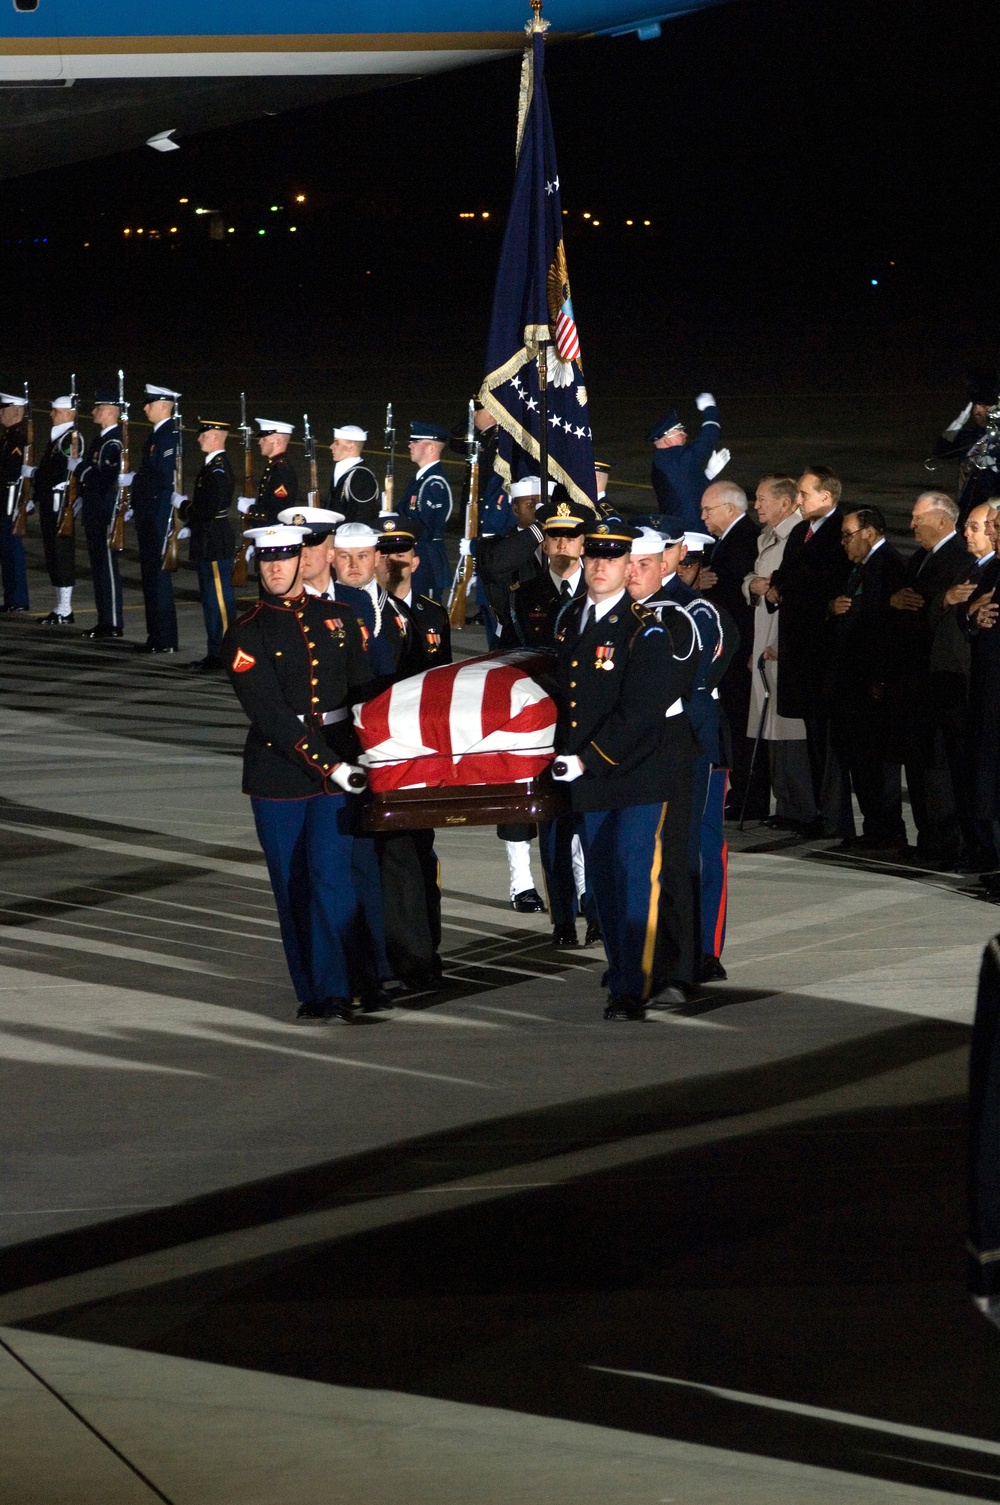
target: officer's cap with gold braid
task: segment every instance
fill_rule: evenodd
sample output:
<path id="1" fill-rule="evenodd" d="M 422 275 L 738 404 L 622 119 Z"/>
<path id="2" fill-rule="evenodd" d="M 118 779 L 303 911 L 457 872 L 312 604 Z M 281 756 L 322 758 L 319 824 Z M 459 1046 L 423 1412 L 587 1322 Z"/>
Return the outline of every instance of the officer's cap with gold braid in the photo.
<path id="1" fill-rule="evenodd" d="M 418 536 L 418 525 L 410 515 L 403 517 L 395 513 L 382 513 L 379 518 L 380 534 L 377 549 L 380 554 L 387 555 L 408 552 L 415 548 Z"/>
<path id="2" fill-rule="evenodd" d="M 593 510 L 568 500 L 548 502 L 536 512 L 535 522 L 542 527 L 544 533 L 555 536 L 568 537 L 580 537 L 594 520 Z"/>
<path id="3" fill-rule="evenodd" d="M 612 515 L 599 522 L 592 523 L 585 534 L 584 555 L 591 558 L 619 558 L 630 553 L 636 530 L 618 516 Z"/>
<path id="4" fill-rule="evenodd" d="M 278 513 L 278 522 L 300 528 L 305 533 L 304 542 L 306 546 L 316 545 L 329 538 L 339 524 L 344 521 L 344 515 L 333 510 L 302 505 L 284 509 Z"/>
<path id="5" fill-rule="evenodd" d="M 307 530 L 303 527 L 278 524 L 245 530 L 244 537 L 253 540 L 258 560 L 265 562 L 298 555 L 301 551 L 303 538 Z"/>

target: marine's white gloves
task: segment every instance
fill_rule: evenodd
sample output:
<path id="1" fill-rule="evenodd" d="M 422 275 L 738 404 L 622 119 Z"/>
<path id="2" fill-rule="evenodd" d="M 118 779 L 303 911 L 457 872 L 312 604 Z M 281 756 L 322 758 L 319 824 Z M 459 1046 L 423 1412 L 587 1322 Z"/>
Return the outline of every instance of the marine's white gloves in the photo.
<path id="1" fill-rule="evenodd" d="M 584 765 L 577 755 L 562 755 L 553 762 L 553 779 L 560 782 L 571 782 L 580 777 L 585 772 Z M 564 768 L 563 772 L 557 771 Z"/>
<path id="2" fill-rule="evenodd" d="M 171 504 L 172 508 L 177 509 L 183 505 L 188 499 L 186 495 L 173 492 L 171 498 Z"/>
<path id="3" fill-rule="evenodd" d="M 695 399 L 696 405 L 699 411 L 704 411 L 710 407 L 716 406 L 716 401 L 712 393 L 706 391 L 699 394 Z"/>
<path id="4" fill-rule="evenodd" d="M 177 535 L 178 541 L 182 540 L 189 539 L 191 535 L 191 529 L 185 526 L 180 529 Z"/>
<path id="5" fill-rule="evenodd" d="M 726 466 L 731 458 L 731 453 L 727 447 L 713 452 L 706 465 L 704 471 L 707 480 L 712 481 Z"/>
<path id="6" fill-rule="evenodd" d="M 971 417 L 973 404 L 970 401 L 961 412 L 954 420 L 944 431 L 945 436 L 954 437 L 964 427 Z"/>
<path id="7" fill-rule="evenodd" d="M 367 772 L 358 766 L 343 762 L 336 766 L 328 776 L 329 780 L 336 784 L 347 793 L 358 793 L 367 786 L 368 780 Z M 363 782 L 357 783 L 359 775 Z"/>
<path id="8" fill-rule="evenodd" d="M 74 473 L 80 464 L 83 457 L 70 457 L 68 460 L 68 470 L 70 474 Z"/>
<path id="9" fill-rule="evenodd" d="M 244 497 L 237 500 L 237 509 L 242 514 L 247 514 L 254 508 L 255 498 Z"/>
<path id="10" fill-rule="evenodd" d="M 135 472 L 122 472 L 118 478 L 118 485 L 119 489 L 124 489 L 130 486 L 134 480 Z"/>
<path id="11" fill-rule="evenodd" d="M 461 538 L 459 542 L 459 554 L 462 559 L 471 555 L 472 549 L 471 539 Z"/>
<path id="12" fill-rule="evenodd" d="M 21 470 L 21 477 L 25 479 L 30 479 L 35 474 L 37 467 L 33 465 L 23 464 Z"/>

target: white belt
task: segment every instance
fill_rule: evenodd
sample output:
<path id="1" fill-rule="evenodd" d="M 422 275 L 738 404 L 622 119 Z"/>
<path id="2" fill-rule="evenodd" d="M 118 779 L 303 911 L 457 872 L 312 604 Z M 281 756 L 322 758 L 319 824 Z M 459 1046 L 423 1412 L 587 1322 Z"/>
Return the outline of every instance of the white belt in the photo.
<path id="1" fill-rule="evenodd" d="M 711 697 L 714 701 L 719 699 L 719 693 L 718 688 L 713 688 L 711 692 Z"/>
<path id="2" fill-rule="evenodd" d="M 665 713 L 666 718 L 678 716 L 683 714 L 683 707 L 682 700 L 679 698 L 668 707 Z"/>
<path id="3" fill-rule="evenodd" d="M 347 708 L 341 708 L 339 709 L 315 714 L 325 727 L 326 726 L 348 720 L 351 713 Z M 298 715 L 297 719 L 304 724 L 307 719 L 306 715 Z"/>

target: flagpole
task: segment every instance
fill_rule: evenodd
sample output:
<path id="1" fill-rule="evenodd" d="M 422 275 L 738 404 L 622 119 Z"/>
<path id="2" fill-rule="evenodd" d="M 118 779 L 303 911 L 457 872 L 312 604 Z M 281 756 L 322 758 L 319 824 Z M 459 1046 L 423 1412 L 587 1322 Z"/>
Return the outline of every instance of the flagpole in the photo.
<path id="1" fill-rule="evenodd" d="M 542 340 L 539 344 L 537 361 L 539 399 L 539 452 L 540 500 L 543 504 L 548 498 L 548 436 L 547 413 L 547 358 L 548 340 Z M 543 0 L 531 0 L 533 19 L 529 25 L 531 31 L 543 30 L 542 16 Z"/>

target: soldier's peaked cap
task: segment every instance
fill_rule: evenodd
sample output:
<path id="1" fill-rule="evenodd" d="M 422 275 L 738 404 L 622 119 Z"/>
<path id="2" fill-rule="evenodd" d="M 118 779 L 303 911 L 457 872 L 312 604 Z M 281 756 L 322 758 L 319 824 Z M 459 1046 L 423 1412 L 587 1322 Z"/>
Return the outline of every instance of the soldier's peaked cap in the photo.
<path id="1" fill-rule="evenodd" d="M 344 519 L 344 514 L 328 509 L 306 506 L 295 506 L 278 512 L 278 523 L 299 527 L 304 531 L 307 541 L 319 541 L 320 538 L 329 536 Z"/>
<path id="2" fill-rule="evenodd" d="M 25 399 L 23 394 L 19 395 L 14 395 L 4 392 L 0 392 L 0 406 L 9 406 L 14 405 L 23 407 L 25 404 Z"/>
<path id="3" fill-rule="evenodd" d="M 121 405 L 121 401 L 118 392 L 114 389 L 110 387 L 100 387 L 95 391 L 94 398 L 94 406 L 110 404 L 117 407 Z"/>
<path id="4" fill-rule="evenodd" d="M 568 500 L 546 502 L 536 513 L 536 524 L 540 525 L 545 533 L 561 536 L 576 537 L 581 536 L 594 519 L 593 509 L 581 506 Z"/>
<path id="5" fill-rule="evenodd" d="M 294 425 L 281 421 L 264 418 L 256 418 L 255 421 L 261 431 L 262 435 L 271 432 L 286 434 L 291 434 L 294 430 Z"/>
<path id="6" fill-rule="evenodd" d="M 198 417 L 198 432 L 201 433 L 214 430 L 228 432 L 231 426 L 230 420 L 211 420 Z"/>
<path id="7" fill-rule="evenodd" d="M 403 518 L 394 513 L 382 513 L 378 519 L 381 531 L 378 544 L 378 550 L 382 555 L 407 552 L 415 547 L 418 536 L 418 526 L 410 515 Z"/>
<path id="8" fill-rule="evenodd" d="M 451 431 L 439 425 L 412 420 L 410 424 L 410 432 L 409 437 L 410 441 L 430 440 L 447 444 L 451 437 Z"/>
<path id="9" fill-rule="evenodd" d="M 647 436 L 647 442 L 653 442 L 675 429 L 684 427 L 675 409 L 672 409 L 652 427 Z"/>
<path id="10" fill-rule="evenodd" d="M 145 383 L 145 394 L 148 401 L 166 400 L 172 402 L 178 400 L 182 394 L 165 387 L 156 385 L 149 383 Z"/>
<path id="11" fill-rule="evenodd" d="M 630 552 L 636 530 L 617 516 L 613 515 L 599 522 L 592 523 L 585 534 L 584 553 L 590 557 L 621 557 Z"/>
<path id="12" fill-rule="evenodd" d="M 675 545 L 684 541 L 686 526 L 684 519 L 676 515 L 659 513 L 646 515 L 636 519 L 636 524 L 652 529 L 663 537 L 665 546 Z"/>
<path id="13" fill-rule="evenodd" d="M 301 550 L 305 529 L 297 526 L 279 525 L 271 525 L 245 530 L 244 536 L 253 540 L 259 558 L 265 561 L 297 555 Z"/>

